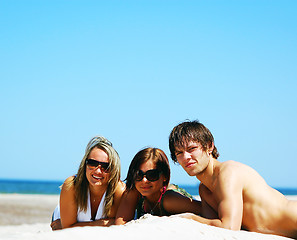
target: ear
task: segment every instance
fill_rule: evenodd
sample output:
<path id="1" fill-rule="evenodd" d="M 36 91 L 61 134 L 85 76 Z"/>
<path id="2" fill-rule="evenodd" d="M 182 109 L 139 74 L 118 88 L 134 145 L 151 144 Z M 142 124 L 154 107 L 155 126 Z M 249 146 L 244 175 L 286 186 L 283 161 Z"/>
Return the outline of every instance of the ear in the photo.
<path id="1" fill-rule="evenodd" d="M 211 146 L 207 151 L 207 154 L 210 155 L 211 155 L 214 148 L 214 141 L 213 143 L 212 141 Z"/>
<path id="2" fill-rule="evenodd" d="M 167 178 L 164 178 L 163 181 L 163 187 L 167 187 L 169 183 L 166 181 L 168 181 Z"/>
<path id="3" fill-rule="evenodd" d="M 167 187 L 165 186 L 164 185 L 162 189 L 161 190 L 161 194 L 162 192 L 161 197 L 166 191 Z"/>

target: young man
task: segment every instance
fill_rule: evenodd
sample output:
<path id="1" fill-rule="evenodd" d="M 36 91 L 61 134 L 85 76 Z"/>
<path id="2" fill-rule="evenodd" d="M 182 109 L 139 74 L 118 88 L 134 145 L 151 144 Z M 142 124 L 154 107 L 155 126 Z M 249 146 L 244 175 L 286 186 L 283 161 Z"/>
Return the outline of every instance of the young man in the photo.
<path id="1" fill-rule="evenodd" d="M 267 185 L 263 178 L 254 170 L 246 165 L 234 161 L 218 162 L 219 154 L 214 144 L 214 139 L 211 133 L 204 125 L 197 121 L 188 121 L 180 124 L 173 129 L 169 138 L 169 147 L 173 161 L 178 162 L 190 176 L 196 176 L 201 183 L 199 188 L 199 192 L 202 203 L 202 216 L 198 216 L 190 213 L 180 214 L 179 216 L 195 220 L 199 222 L 214 226 L 235 230 L 245 229 L 254 232 L 274 234 L 293 238 L 297 238 L 297 201 L 290 201 L 286 199 L 284 195 Z"/>

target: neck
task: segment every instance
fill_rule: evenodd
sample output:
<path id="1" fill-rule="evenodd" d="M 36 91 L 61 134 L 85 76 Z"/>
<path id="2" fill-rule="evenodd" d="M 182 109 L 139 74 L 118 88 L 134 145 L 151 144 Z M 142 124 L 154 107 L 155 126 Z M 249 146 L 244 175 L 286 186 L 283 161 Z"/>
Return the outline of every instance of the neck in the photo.
<path id="1" fill-rule="evenodd" d="M 91 195 L 94 196 L 99 196 L 104 194 L 107 189 L 107 185 L 105 188 L 105 186 L 97 187 L 89 186 L 89 190 Z"/>
<path id="2" fill-rule="evenodd" d="M 160 194 L 154 194 L 154 196 L 151 196 L 145 197 L 145 201 L 142 203 L 145 205 L 143 205 L 145 212 L 149 212 L 154 215 L 157 214 L 161 214 L 160 205 L 160 201 L 163 194 L 163 192 L 158 193 Z M 146 205 L 145 203 L 146 201 Z"/>
<path id="3" fill-rule="evenodd" d="M 166 191 L 167 187 L 165 186 L 163 186 L 160 190 L 160 192 L 158 192 L 155 194 L 145 197 L 147 201 L 151 203 L 155 203 L 160 202 L 161 199 L 163 195 Z"/>
<path id="4" fill-rule="evenodd" d="M 161 195 L 161 191 L 160 193 L 148 196 L 145 197 L 146 200 L 151 204 L 156 204 L 158 201 Z"/>
<path id="5" fill-rule="evenodd" d="M 216 169 L 221 163 L 217 160 L 215 158 L 211 157 L 208 165 L 204 171 L 196 175 L 197 179 L 207 187 L 211 190 L 214 182 L 214 177 L 216 173 Z"/>

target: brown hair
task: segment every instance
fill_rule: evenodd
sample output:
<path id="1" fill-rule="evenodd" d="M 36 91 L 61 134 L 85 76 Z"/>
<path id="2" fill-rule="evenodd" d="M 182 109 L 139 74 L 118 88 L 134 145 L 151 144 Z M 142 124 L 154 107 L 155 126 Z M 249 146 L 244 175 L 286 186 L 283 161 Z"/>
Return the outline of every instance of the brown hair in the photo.
<path id="1" fill-rule="evenodd" d="M 208 149 L 212 148 L 212 143 L 213 145 L 212 155 L 216 160 L 219 156 L 219 153 L 216 148 L 214 144 L 214 138 L 209 129 L 204 126 L 203 124 L 196 120 L 192 121 L 186 121 L 174 127 L 170 134 L 169 139 L 169 147 L 171 155 L 172 161 L 177 162 L 176 156 L 175 153 L 175 148 L 184 148 L 186 143 L 190 142 L 191 141 L 200 143 L 203 150 L 204 152 Z"/>
<path id="2" fill-rule="evenodd" d="M 148 147 L 140 151 L 135 155 L 130 164 L 126 179 L 126 185 L 127 189 L 133 189 L 135 186 L 135 178 L 136 174 L 140 167 L 140 165 L 149 160 L 151 160 L 155 162 L 157 167 L 164 176 L 166 180 L 164 183 L 164 186 L 167 186 L 169 182 L 170 178 L 170 168 L 168 159 L 166 155 L 161 149 Z"/>

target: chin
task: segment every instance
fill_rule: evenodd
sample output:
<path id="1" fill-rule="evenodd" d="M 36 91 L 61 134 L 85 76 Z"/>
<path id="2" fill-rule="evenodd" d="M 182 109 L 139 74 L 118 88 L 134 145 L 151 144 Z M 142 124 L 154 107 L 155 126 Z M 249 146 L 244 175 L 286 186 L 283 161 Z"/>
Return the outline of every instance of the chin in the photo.
<path id="1" fill-rule="evenodd" d="M 194 171 L 186 171 L 189 176 L 196 176 L 198 174 Z"/>
<path id="2" fill-rule="evenodd" d="M 99 181 L 95 181 L 91 182 L 91 185 L 96 186 L 102 186 L 106 184 L 105 182 Z"/>
<path id="3" fill-rule="evenodd" d="M 103 185 L 103 183 L 101 182 L 95 182 L 92 184 L 97 185 Z"/>
<path id="4" fill-rule="evenodd" d="M 148 196 L 152 193 L 150 191 L 139 191 L 142 196 Z"/>
<path id="5" fill-rule="evenodd" d="M 196 176 L 196 174 L 192 173 L 188 173 L 188 175 L 192 177 L 192 176 Z"/>

